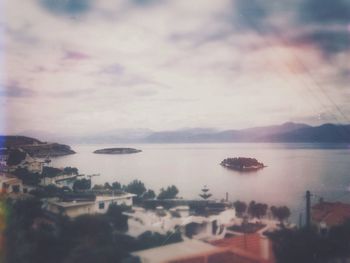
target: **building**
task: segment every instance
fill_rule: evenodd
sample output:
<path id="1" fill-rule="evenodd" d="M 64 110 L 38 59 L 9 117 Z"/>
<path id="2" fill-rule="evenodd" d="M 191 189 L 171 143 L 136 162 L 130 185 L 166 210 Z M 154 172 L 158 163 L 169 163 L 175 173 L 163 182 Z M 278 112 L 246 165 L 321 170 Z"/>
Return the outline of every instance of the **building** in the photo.
<path id="1" fill-rule="evenodd" d="M 89 195 L 65 198 L 54 198 L 49 200 L 45 203 L 44 208 L 51 213 L 65 215 L 71 218 L 86 214 L 102 214 L 106 213 L 110 205 L 113 204 L 131 206 L 133 205 L 133 200 L 134 194 L 123 192 L 119 192 L 112 194 L 101 194 L 97 195 L 91 194 Z"/>
<path id="2" fill-rule="evenodd" d="M 331 203 L 333 202 L 326 202 L 321 199 L 320 202 L 313 206 L 311 210 L 311 219 L 313 223 L 319 228 L 320 232 L 326 232 L 332 227 L 345 223 L 345 221 L 350 220 L 350 204 L 343 203 L 339 202 Z"/>
<path id="3" fill-rule="evenodd" d="M 29 172 L 33 173 L 37 173 L 41 174 L 43 170 L 44 163 L 45 163 L 44 161 L 40 161 L 32 157 L 28 154 L 27 153 L 26 158 L 15 168 L 26 168 Z"/>
<path id="4" fill-rule="evenodd" d="M 19 179 L 9 174 L 1 173 L 0 176 L 0 192 L 3 193 L 7 194 L 16 193 L 23 193 L 24 191 L 22 180 Z"/>
<path id="5" fill-rule="evenodd" d="M 7 195 L 12 194 L 11 198 L 12 197 L 16 197 L 13 195 L 23 194 L 21 195 L 26 194 L 30 192 L 32 190 L 36 189 L 36 187 L 28 185 L 23 184 L 22 180 L 21 180 L 14 176 L 10 174 L 6 173 L 0 173 L 0 193 L 7 194 Z"/>
<path id="6" fill-rule="evenodd" d="M 256 260 L 256 259 L 260 262 L 271 263 L 275 262 L 275 259 L 273 251 L 272 242 L 268 238 L 257 233 L 249 234 L 227 238 L 222 239 L 211 242 L 212 245 L 223 248 L 227 248 L 231 250 L 235 255 L 250 258 Z"/>
<path id="7" fill-rule="evenodd" d="M 54 185 L 58 187 L 68 187 L 72 189 L 75 181 L 76 181 L 79 175 L 75 174 L 71 173 L 73 174 L 63 174 L 53 177 L 45 177 L 40 180 L 40 185 L 43 186 Z"/>
<path id="8" fill-rule="evenodd" d="M 133 213 L 123 213 L 129 217 L 128 222 L 129 227 L 128 234 L 134 237 L 136 237 L 147 231 L 158 232 L 156 233 L 165 234 L 170 231 L 179 230 L 185 238 L 186 237 L 201 240 L 211 240 L 222 239 L 226 233 L 226 227 L 233 224 L 236 219 L 236 214 L 234 209 L 228 209 L 216 215 L 207 216 L 193 215 L 187 206 L 179 206 L 171 209 L 169 211 L 159 207 L 155 210 L 146 210 L 142 208 L 136 208 L 135 206 Z"/>
<path id="9" fill-rule="evenodd" d="M 182 242 L 177 243 L 140 251 L 132 253 L 132 255 L 138 257 L 142 263 L 219 263 L 273 263 L 275 262 L 270 241 L 256 234 L 249 235 L 219 240 L 212 243 L 207 243 L 192 239 L 188 239 Z"/>
<path id="10" fill-rule="evenodd" d="M 143 250 L 131 253 L 132 255 L 138 257 L 142 263 L 160 263 L 181 262 L 179 260 L 185 257 L 195 257 L 200 254 L 213 252 L 218 250 L 216 247 L 206 243 L 196 240 L 185 240 L 185 241 L 163 246 L 150 249 Z"/>

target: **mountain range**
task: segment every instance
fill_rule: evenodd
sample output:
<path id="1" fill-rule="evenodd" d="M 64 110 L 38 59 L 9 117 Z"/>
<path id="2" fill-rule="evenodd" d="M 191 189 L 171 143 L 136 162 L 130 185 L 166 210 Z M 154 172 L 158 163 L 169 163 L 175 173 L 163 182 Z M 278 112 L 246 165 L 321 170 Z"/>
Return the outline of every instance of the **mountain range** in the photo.
<path id="1" fill-rule="evenodd" d="M 64 136 L 46 137 L 41 132 L 40 139 L 59 141 L 72 144 L 77 143 L 106 143 L 110 144 L 117 143 L 219 143 L 242 142 L 286 142 L 290 143 L 305 142 L 334 143 L 345 143 L 350 142 L 350 125 L 324 124 L 320 126 L 312 126 L 300 123 L 287 122 L 281 125 L 266 126 L 243 129 L 234 129 L 219 131 L 214 129 L 198 128 L 174 130 L 157 132 L 147 129 L 125 129 L 110 131 L 92 135 L 80 136 Z M 34 133 L 24 135 L 36 137 Z"/>

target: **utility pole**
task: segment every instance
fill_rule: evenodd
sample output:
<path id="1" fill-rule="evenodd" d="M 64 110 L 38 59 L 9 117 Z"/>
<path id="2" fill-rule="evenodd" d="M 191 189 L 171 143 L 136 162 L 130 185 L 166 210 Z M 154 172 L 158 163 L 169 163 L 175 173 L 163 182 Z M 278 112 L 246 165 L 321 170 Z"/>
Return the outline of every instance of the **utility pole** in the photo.
<path id="1" fill-rule="evenodd" d="M 299 213 L 299 228 L 302 228 L 302 213 Z"/>
<path id="2" fill-rule="evenodd" d="M 310 212 L 311 206 L 310 208 L 311 202 L 311 194 L 309 190 L 307 191 L 306 192 L 306 227 L 309 228 L 310 228 L 311 222 Z"/>

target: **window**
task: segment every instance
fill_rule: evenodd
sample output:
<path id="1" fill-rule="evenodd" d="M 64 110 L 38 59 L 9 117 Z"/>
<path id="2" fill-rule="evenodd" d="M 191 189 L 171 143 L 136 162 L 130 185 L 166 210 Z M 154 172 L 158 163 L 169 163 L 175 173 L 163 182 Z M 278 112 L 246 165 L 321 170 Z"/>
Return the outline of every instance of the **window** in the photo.
<path id="1" fill-rule="evenodd" d="M 105 203 L 104 202 L 100 202 L 99 205 L 99 209 L 104 209 L 105 207 Z"/>

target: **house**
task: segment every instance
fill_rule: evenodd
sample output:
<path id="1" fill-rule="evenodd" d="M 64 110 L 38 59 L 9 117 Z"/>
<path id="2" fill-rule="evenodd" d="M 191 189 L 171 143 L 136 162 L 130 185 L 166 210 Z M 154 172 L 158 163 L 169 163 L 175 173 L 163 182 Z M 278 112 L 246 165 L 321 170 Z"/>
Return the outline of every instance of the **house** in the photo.
<path id="1" fill-rule="evenodd" d="M 0 192 L 3 193 L 7 194 L 14 193 L 23 193 L 24 188 L 23 185 L 22 180 L 19 179 L 14 176 L 11 175 L 6 173 L 0 173 Z"/>
<path id="2" fill-rule="evenodd" d="M 210 242 L 212 245 L 223 248 L 227 248 L 231 250 L 231 252 L 239 256 L 245 257 L 258 260 L 258 262 L 271 263 L 275 262 L 275 258 L 273 252 L 272 242 L 268 238 L 256 233 L 253 234 L 249 234 L 227 238 Z"/>
<path id="3" fill-rule="evenodd" d="M 321 199 L 320 202 L 313 206 L 311 210 L 311 219 L 313 223 L 318 227 L 319 231 L 325 233 L 332 227 L 345 223 L 345 221 L 350 220 L 350 204 L 339 202 L 326 202 Z"/>
<path id="4" fill-rule="evenodd" d="M 33 173 L 37 173 L 41 174 L 43 170 L 44 163 L 45 163 L 44 161 L 40 161 L 32 157 L 28 154 L 27 153 L 26 158 L 15 168 L 26 168 L 29 172 Z"/>
<path id="5" fill-rule="evenodd" d="M 40 185 L 43 186 L 54 185 L 58 187 L 68 187 L 72 189 L 75 181 L 76 181 L 79 175 L 72 173 L 70 174 L 63 174 L 53 177 L 43 177 L 40 181 Z"/>
<path id="6" fill-rule="evenodd" d="M 48 211 L 52 213 L 57 214 L 65 215 L 71 218 L 74 218 L 86 214 L 103 214 L 107 212 L 110 205 L 113 204 L 131 206 L 133 205 L 133 200 L 134 194 L 119 191 L 121 192 L 110 194 L 101 194 L 97 195 L 93 194 L 73 197 L 55 198 L 48 200 L 44 207 Z"/>
<path id="7" fill-rule="evenodd" d="M 180 262 L 179 260 L 186 257 L 194 257 L 200 254 L 213 252 L 218 250 L 216 247 L 206 243 L 196 240 L 185 240 L 185 241 L 172 244 L 144 250 L 133 252 L 132 255 L 138 257 L 141 263 L 161 263 Z"/>
<path id="8" fill-rule="evenodd" d="M 19 149 L 21 148 L 14 150 L 5 157 L 2 158 L 6 158 L 6 167 L 9 172 L 12 172 L 19 168 L 24 168 L 28 170 L 29 172 L 33 173 L 37 173 L 41 174 L 42 173 L 45 162 L 32 157 L 27 153 L 21 149 Z M 7 162 L 11 154 L 14 155 L 18 155 L 16 162 L 14 162 L 10 164 Z"/>
<path id="9" fill-rule="evenodd" d="M 226 231 L 226 226 L 231 225 L 232 221 L 236 219 L 236 214 L 234 209 L 228 209 L 216 215 L 206 216 L 196 215 L 192 215 L 188 207 L 182 206 L 171 208 L 169 211 L 159 207 L 155 210 L 146 210 L 142 208 L 134 208 L 132 213 L 128 212 L 123 213 L 128 216 L 128 223 L 129 227 L 128 234 L 135 237 L 138 236 L 146 231 L 156 232 L 161 234 L 165 234 L 169 231 L 179 230 L 183 236 L 195 239 L 204 240 L 212 240 L 224 238 Z"/>
<path id="10" fill-rule="evenodd" d="M 251 234 L 253 235 L 242 236 L 226 239 L 219 240 L 212 243 L 206 243 L 198 240 L 190 239 L 186 239 L 185 241 L 173 244 L 135 252 L 131 255 L 138 257 L 142 263 L 219 263 L 275 263 L 270 241 L 257 234 Z"/>
<path id="11" fill-rule="evenodd" d="M 6 167 L 7 163 L 8 155 L 8 153 L 6 149 L 1 149 L 0 147 L 0 167 Z"/>

